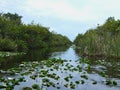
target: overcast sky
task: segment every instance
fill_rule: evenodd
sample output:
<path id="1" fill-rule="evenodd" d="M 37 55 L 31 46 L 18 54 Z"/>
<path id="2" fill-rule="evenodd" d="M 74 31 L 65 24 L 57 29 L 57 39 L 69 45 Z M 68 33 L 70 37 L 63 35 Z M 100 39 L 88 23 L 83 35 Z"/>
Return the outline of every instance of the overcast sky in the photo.
<path id="1" fill-rule="evenodd" d="M 33 21 L 35 22 L 33 23 L 38 23 L 44 26 L 49 27 L 50 27 L 50 31 L 54 31 L 61 34 L 68 36 L 71 40 L 75 40 L 74 39 L 78 33 L 85 33 L 88 29 L 93 28 L 94 28 L 98 25 L 96 24 L 103 24 L 108 17 L 113 16 L 116 18 L 114 19 L 120 19 L 120 0 L 0 0 L 0 12 L 2 12 L 7 13 L 5 12 L 17 13 L 22 16 L 23 16 L 22 21 L 25 23 L 30 23 Z"/>

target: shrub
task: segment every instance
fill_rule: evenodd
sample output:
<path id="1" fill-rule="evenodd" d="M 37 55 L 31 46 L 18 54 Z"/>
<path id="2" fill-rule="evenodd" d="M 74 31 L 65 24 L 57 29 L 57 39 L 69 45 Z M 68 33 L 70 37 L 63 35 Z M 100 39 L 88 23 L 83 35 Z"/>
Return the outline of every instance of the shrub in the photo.
<path id="1" fill-rule="evenodd" d="M 28 50 L 27 45 L 24 41 L 20 40 L 18 41 L 16 41 L 17 47 L 17 51 L 21 52 L 26 51 Z"/>
<path id="2" fill-rule="evenodd" d="M 17 50 L 17 46 L 15 42 L 9 39 L 0 39 L 0 50 L 5 51 L 16 51 Z"/>

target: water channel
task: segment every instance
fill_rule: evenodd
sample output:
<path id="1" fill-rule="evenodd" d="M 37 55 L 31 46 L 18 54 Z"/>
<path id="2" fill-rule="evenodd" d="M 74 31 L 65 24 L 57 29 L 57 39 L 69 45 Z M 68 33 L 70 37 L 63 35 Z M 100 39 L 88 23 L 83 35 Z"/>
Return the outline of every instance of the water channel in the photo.
<path id="1" fill-rule="evenodd" d="M 89 63 L 82 63 L 84 62 L 80 61 L 80 57 L 75 51 L 73 47 L 68 47 L 70 48 L 66 48 L 56 51 L 58 50 L 56 50 L 48 55 L 44 53 L 44 49 L 42 54 L 38 51 L 32 51 L 27 54 L 28 55 L 17 57 L 9 57 L 9 59 L 8 61 L 5 57 L 6 63 L 4 60 L 1 62 L 0 63 L 0 70 L 6 70 L 12 68 L 17 67 L 21 65 L 22 67 L 22 71 L 18 72 L 14 75 L 5 74 L 1 73 L 0 74 L 1 77 L 13 79 L 13 78 L 17 78 L 23 76 L 26 81 L 27 82 L 20 82 L 19 85 L 15 85 L 14 90 L 22 90 L 23 87 L 32 87 L 33 84 L 39 84 L 42 89 L 43 90 L 120 90 L 120 66 L 119 68 L 120 62 L 118 61 L 116 61 L 114 62 L 110 60 L 107 61 L 101 60 L 94 61 L 90 60 L 86 61 Z M 42 80 L 43 78 L 47 78 L 47 76 L 40 77 L 41 70 L 47 71 L 47 73 L 52 74 L 54 73 L 57 76 L 59 76 L 59 79 L 55 80 L 54 79 L 49 77 L 48 79 L 53 82 L 55 83 L 55 85 L 46 87 L 48 86 L 46 85 L 42 86 Z M 50 58 L 49 59 L 55 58 L 58 59 L 66 60 L 63 65 L 54 64 L 53 66 L 50 67 L 44 66 L 41 67 L 42 64 L 41 64 L 43 60 L 47 62 L 46 59 Z M 22 76 L 23 73 L 24 72 L 28 71 L 28 70 L 33 72 Z M 31 79 L 32 75 L 36 75 L 36 78 L 32 79 L 34 78 Z M 26 66 L 22 65 L 27 61 Z M 0 85 L 3 85 L 5 83 L 0 83 Z M 30 67 L 34 65 L 37 65 L 33 68 L 34 67 Z M 71 76 L 71 78 L 68 78 L 66 77 Z M 7 90 L 5 89 L 0 89 L 3 90 Z M 54 66 L 54 65 L 56 65 L 58 66 Z M 117 82 L 117 86 L 116 84 Z"/>

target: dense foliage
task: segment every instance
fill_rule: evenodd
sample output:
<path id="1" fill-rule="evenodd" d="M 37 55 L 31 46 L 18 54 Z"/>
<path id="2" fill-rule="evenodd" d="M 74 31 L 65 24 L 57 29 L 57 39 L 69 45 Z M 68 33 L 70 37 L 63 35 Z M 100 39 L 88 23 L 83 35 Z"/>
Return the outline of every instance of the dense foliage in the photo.
<path id="1" fill-rule="evenodd" d="M 16 14 L 8 13 L 0 13 L 0 51 L 25 51 L 31 49 L 46 48 L 56 46 L 65 46 L 70 44 L 72 42 L 65 36 L 61 36 L 63 35 L 53 33 L 49 31 L 49 28 L 42 26 L 38 24 L 32 24 L 34 23 L 28 24 L 23 24 L 21 20 L 22 16 L 19 16 L 19 15 L 15 13 Z"/>
<path id="2" fill-rule="evenodd" d="M 75 45 L 80 49 L 78 51 L 83 55 L 96 56 L 111 57 L 120 57 L 120 20 L 115 20 L 114 17 L 109 17 L 103 25 L 98 25 L 98 27 L 97 28 L 88 30 L 85 34 L 78 34 L 78 35 L 74 41 Z"/>

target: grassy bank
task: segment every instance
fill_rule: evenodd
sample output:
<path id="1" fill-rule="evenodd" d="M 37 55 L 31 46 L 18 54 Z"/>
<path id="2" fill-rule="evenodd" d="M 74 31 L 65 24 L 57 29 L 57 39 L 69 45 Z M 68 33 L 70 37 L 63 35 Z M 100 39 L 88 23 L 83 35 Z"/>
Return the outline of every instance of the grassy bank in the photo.
<path id="1" fill-rule="evenodd" d="M 78 52 L 83 56 L 99 57 L 107 57 L 116 58 L 120 58 L 120 46 L 119 48 L 120 44 L 120 20 L 115 20 L 114 17 L 110 17 L 105 21 L 106 22 L 102 25 L 97 24 L 99 25 L 94 29 L 90 29 L 84 34 L 78 34 L 78 35 L 74 41 L 74 42 L 77 47 L 76 50 L 77 48 L 77 52 Z"/>

